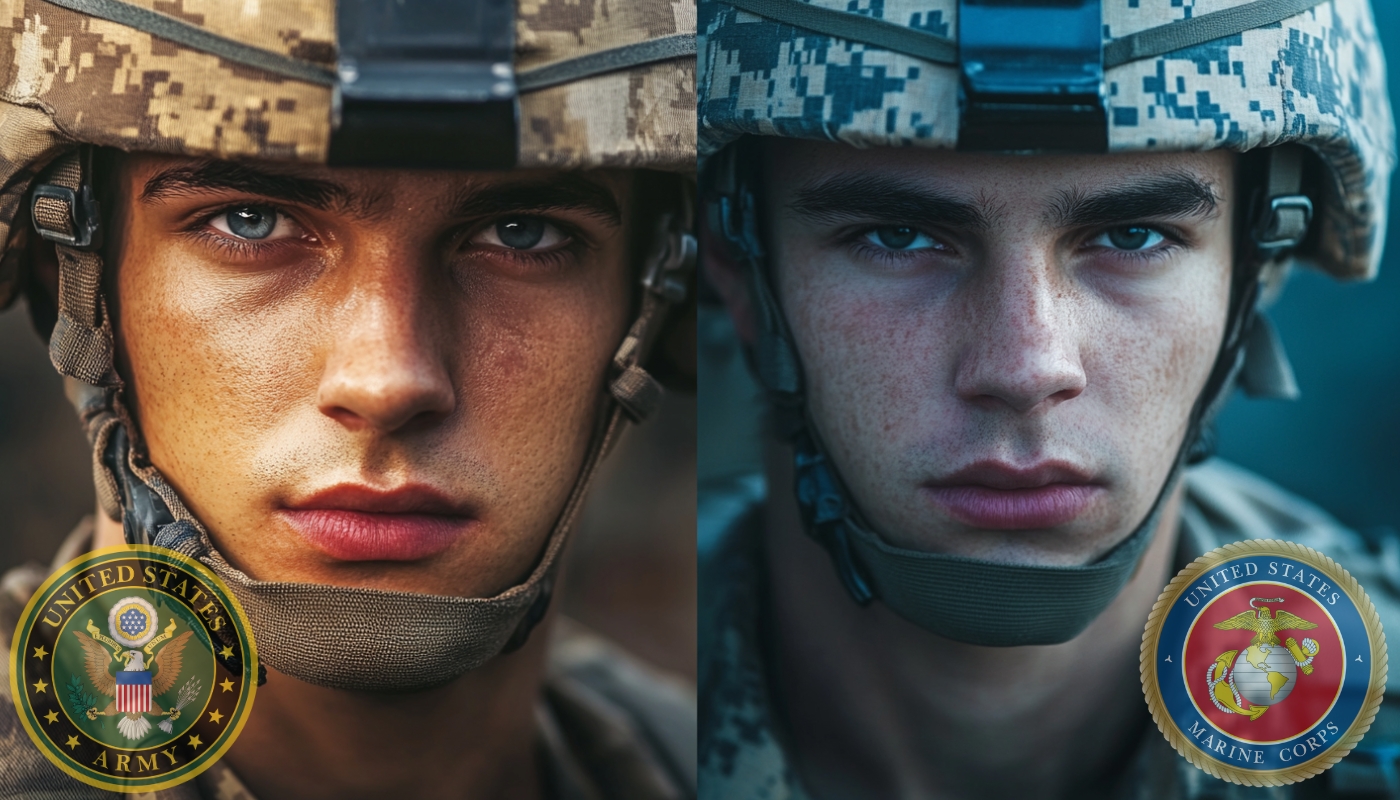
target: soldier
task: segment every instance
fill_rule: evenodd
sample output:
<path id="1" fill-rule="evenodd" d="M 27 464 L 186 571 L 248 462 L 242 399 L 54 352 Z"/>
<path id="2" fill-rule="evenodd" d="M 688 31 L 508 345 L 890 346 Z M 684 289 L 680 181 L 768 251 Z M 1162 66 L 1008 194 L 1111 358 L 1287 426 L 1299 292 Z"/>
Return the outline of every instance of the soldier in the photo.
<path id="1" fill-rule="evenodd" d="M 1290 396 L 1297 387 L 1263 309 L 1296 257 L 1342 280 L 1374 276 L 1381 246 L 1395 139 L 1376 30 L 1366 0 L 1186 3 L 1151 0 L 874 3 L 701 0 L 699 97 L 704 274 L 727 308 L 766 398 L 774 441 L 765 454 L 766 499 L 701 498 L 723 518 L 702 519 L 701 590 L 701 796 L 712 798 L 1144 797 L 1313 796 L 1395 790 L 1393 725 L 1386 707 L 1359 748 L 1324 776 L 1276 792 L 1222 783 L 1178 757 L 1147 715 L 1137 669 L 1144 622 L 1168 578 L 1199 554 L 1241 538 L 1279 538 L 1315 547 L 1343 564 L 1369 589 L 1388 628 L 1400 623 L 1400 607 L 1359 538 L 1315 507 L 1238 468 L 1209 460 L 1211 420 L 1236 384 L 1255 395 Z"/>
<path id="2" fill-rule="evenodd" d="M 599 461 L 622 428 L 654 409 L 666 375 L 684 380 L 685 313 L 695 246 L 689 230 L 694 165 L 693 12 L 644 1 L 615 4 L 379 1 L 149 4 L 63 0 L 7 4 L 0 147 L 0 306 L 23 294 L 91 440 L 100 513 L 65 542 L 55 565 L 95 547 L 152 543 L 200 559 L 228 584 L 250 618 L 266 675 L 253 713 L 226 759 L 192 781 L 156 793 L 169 798 L 336 797 L 686 798 L 694 793 L 694 706 L 687 689 L 577 630 L 548 645 L 546 615 L 562 548 Z M 70 798 L 108 796 L 59 772 L 25 739 L 7 695 L 0 795 Z M 4 578 L 7 631 L 46 572 L 18 569 Z"/>

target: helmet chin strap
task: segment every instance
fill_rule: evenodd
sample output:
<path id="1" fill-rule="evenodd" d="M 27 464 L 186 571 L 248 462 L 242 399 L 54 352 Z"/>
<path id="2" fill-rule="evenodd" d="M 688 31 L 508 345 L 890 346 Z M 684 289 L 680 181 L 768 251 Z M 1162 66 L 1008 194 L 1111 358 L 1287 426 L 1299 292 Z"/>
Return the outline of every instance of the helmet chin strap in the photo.
<path id="1" fill-rule="evenodd" d="M 1301 182 L 1301 152 L 1295 147 L 1271 149 L 1266 186 L 1253 217 L 1252 241 L 1241 242 L 1224 335 L 1209 377 L 1191 412 L 1186 433 L 1149 511 L 1124 539 L 1090 564 L 1075 566 L 1013 564 L 895 547 L 868 526 L 840 477 L 807 411 L 800 359 L 772 285 L 759 232 L 756 196 L 743 178 L 756 172 L 740 168 L 743 147 L 731 146 L 714 157 L 712 176 L 717 196 L 710 208 L 712 229 L 719 231 L 746 266 L 757 331 L 750 362 L 769 398 L 778 435 L 792 444 L 796 498 L 805 531 L 828 551 L 843 586 L 860 606 L 878 599 L 903 618 L 939 636 L 969 644 L 999 647 L 1058 644 L 1074 639 L 1110 605 L 1133 574 L 1161 524 L 1163 512 L 1186 464 L 1205 460 L 1212 451 L 1211 423 L 1224 405 L 1241 372 L 1256 379 L 1250 389 L 1269 396 L 1285 396 L 1297 388 L 1268 322 L 1256 316 L 1261 278 L 1280 274 L 1275 267 L 1305 236 L 1312 206 L 1298 193 Z M 1263 337 L 1275 346 L 1255 345 Z"/>
<path id="2" fill-rule="evenodd" d="M 68 391 L 93 445 L 95 482 L 102 511 L 122 523 L 127 543 L 166 547 L 202 561 L 227 583 L 249 617 L 262 659 L 276 670 L 306 682 L 338 689 L 379 692 L 411 692 L 438 686 L 524 644 L 549 607 L 560 558 L 598 467 L 628 421 L 639 422 L 655 410 L 664 392 L 642 365 L 659 336 L 669 310 L 686 299 L 696 256 L 689 201 L 683 189 L 675 211 L 660 214 L 641 271 L 641 293 L 637 314 L 609 364 L 607 386 L 580 471 L 534 567 L 523 581 L 490 598 L 472 598 L 254 579 L 230 564 L 214 545 L 209 533 L 140 450 L 135 423 L 122 404 L 123 384 L 115 369 L 112 328 L 100 290 L 102 263 L 95 235 L 77 239 L 70 233 L 99 218 L 95 203 L 74 202 L 92 196 L 86 150 L 62 157 L 42 175 L 34 193 L 34 217 L 40 234 L 55 243 L 60 265 L 59 320 L 49 349 L 56 368 L 68 378 Z"/>

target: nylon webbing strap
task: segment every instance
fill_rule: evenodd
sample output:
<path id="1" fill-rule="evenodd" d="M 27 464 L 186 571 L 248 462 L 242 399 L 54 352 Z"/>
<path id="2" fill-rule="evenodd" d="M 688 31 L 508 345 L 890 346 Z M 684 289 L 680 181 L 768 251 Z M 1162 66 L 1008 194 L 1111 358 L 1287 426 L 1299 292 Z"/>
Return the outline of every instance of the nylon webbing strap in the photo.
<path id="1" fill-rule="evenodd" d="M 102 260 L 99 253 L 58 244 L 55 248 L 59 266 L 58 316 L 50 341 L 50 357 L 56 369 L 62 374 L 95 385 L 105 385 L 113 379 L 113 338 L 101 296 Z M 82 190 L 82 162 L 80 151 L 60 157 L 40 178 L 31 207 L 34 224 L 41 234 L 72 238 L 78 234 L 77 215 L 74 205 Z M 47 187 L 58 187 L 59 191 L 39 192 Z"/>
<path id="2" fill-rule="evenodd" d="M 978 559 L 917 551 L 891 546 L 874 533 L 851 522 L 847 527 L 854 535 L 850 542 L 880 600 L 905 619 L 946 638 L 977 645 L 998 647 L 1053 644 L 1067 641 L 1078 635 L 1106 609 L 1131 577 L 1155 535 L 1164 507 L 1178 480 L 1180 457 L 1143 522 L 1123 541 L 1098 562 L 1084 566 L 1046 567 L 996 563 Z"/>
<path id="3" fill-rule="evenodd" d="M 1158 56 L 1282 21 L 1330 0 L 1257 0 L 1247 4 L 1170 23 L 1123 37 L 1106 44 L 1104 48 L 1104 66 L 1107 68 L 1142 59 Z"/>
<path id="4" fill-rule="evenodd" d="M 941 64 L 954 65 L 958 64 L 958 50 L 956 42 L 949 38 L 861 15 L 824 8 L 799 0 L 724 0 L 728 5 L 780 22 L 829 36 L 876 46 L 895 52 Z"/>
<path id="5" fill-rule="evenodd" d="M 660 384 L 641 366 L 659 334 L 668 308 L 685 300 L 689 277 L 694 268 L 697 249 L 694 236 L 687 230 L 688 208 L 677 214 L 663 214 L 658 222 L 657 238 L 644 264 L 642 281 L 643 293 L 640 311 L 611 361 L 615 377 L 609 382 L 609 392 L 635 423 L 644 420 L 658 407 L 664 392 Z"/>
<path id="6" fill-rule="evenodd" d="M 333 71 L 304 61 L 232 40 L 165 14 L 116 0 L 44 0 L 54 5 L 94 17 L 126 26 L 223 59 L 285 77 L 333 87 L 338 79 Z"/>
<path id="7" fill-rule="evenodd" d="M 723 0 L 729 5 L 773 20 L 818 33 L 870 45 L 936 63 L 954 65 L 958 64 L 958 46 L 955 40 L 862 15 L 820 7 L 802 0 Z M 1257 0 L 1248 4 L 1162 25 L 1104 43 L 1104 69 L 1172 52 L 1282 21 L 1331 0 Z"/>
<path id="8" fill-rule="evenodd" d="M 696 42 L 694 33 L 679 33 L 613 48 L 517 72 L 515 81 L 520 92 L 536 91 L 554 86 L 653 63 L 696 55 Z"/>

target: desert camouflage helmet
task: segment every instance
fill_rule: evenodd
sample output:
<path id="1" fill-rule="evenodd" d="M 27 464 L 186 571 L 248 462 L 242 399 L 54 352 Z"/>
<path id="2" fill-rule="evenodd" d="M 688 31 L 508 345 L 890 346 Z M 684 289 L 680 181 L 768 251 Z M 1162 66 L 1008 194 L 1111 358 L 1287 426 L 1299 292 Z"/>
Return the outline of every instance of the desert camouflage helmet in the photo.
<path id="1" fill-rule="evenodd" d="M 38 171 L 79 144 L 105 145 L 127 150 L 229 159 L 259 159 L 313 163 L 470 168 L 645 168 L 684 173 L 695 170 L 694 59 L 694 5 L 680 0 L 607 4 L 561 0 L 416 0 L 407 4 L 383 0 L 267 0 L 249 3 L 219 0 L 18 0 L 0 5 L 0 241 L 12 242 L 12 226 Z M 20 264 L 11 250 L 0 265 L 0 308 L 13 298 Z M 443 38 L 455 25 L 461 36 Z"/>
<path id="2" fill-rule="evenodd" d="M 27 287 L 32 298 L 47 302 L 27 273 L 36 236 L 52 244 L 58 263 L 58 306 L 48 349 L 91 440 L 98 500 L 106 516 L 123 524 L 128 543 L 161 545 L 204 560 L 229 584 L 250 617 L 265 662 L 303 680 L 340 689 L 409 690 L 443 683 L 522 643 L 548 607 L 558 558 L 597 467 L 621 428 L 654 410 L 663 390 L 645 367 L 671 311 L 688 300 L 695 249 L 690 227 L 690 177 L 695 170 L 694 7 L 690 1 L 462 0 L 0 0 L 0 119 L 0 309 Z M 93 185 L 93 146 L 218 159 L 250 159 L 348 166 L 498 170 L 517 168 L 639 168 L 674 173 L 675 199 L 655 212 L 655 228 L 643 231 L 635 318 L 606 368 L 606 390 L 583 466 L 530 576 L 492 598 L 465 598 L 255 580 L 224 561 L 203 526 L 146 456 L 114 361 L 114 332 L 103 293 L 102 216 Z M 308 615 L 341 618 L 384 651 L 351 660 L 337 654 L 339 632 L 302 624 Z M 377 634 L 403 620 L 426 620 L 416 657 Z"/>
<path id="3" fill-rule="evenodd" d="M 845 142 L 858 147 L 891 146 L 1008 150 L 1189 151 L 1223 148 L 1241 151 L 1296 142 L 1316 154 L 1326 169 L 1313 201 L 1319 206 L 1315 230 L 1296 254 L 1340 279 L 1373 277 L 1384 237 L 1389 177 L 1395 161 L 1394 127 L 1385 83 L 1385 66 L 1368 0 L 1073 0 L 1055 3 L 995 2 L 988 0 L 732 0 L 701 0 L 698 90 L 702 160 L 743 135 L 776 136 Z M 1050 67 L 1027 79 L 1025 65 L 1047 57 L 1043 44 L 1057 37 Z M 1070 116 L 1076 142 L 1057 148 L 1052 129 L 1063 130 Z M 1020 19 L 998 17 L 1007 6 L 1022 6 Z M 1007 129 L 1021 131 L 1019 141 L 1003 142 Z"/>

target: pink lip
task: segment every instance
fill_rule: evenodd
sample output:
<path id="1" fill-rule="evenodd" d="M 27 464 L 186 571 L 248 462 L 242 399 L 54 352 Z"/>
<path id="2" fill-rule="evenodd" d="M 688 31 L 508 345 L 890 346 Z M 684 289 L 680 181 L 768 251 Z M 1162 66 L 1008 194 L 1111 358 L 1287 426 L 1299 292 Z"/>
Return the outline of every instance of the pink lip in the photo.
<path id="1" fill-rule="evenodd" d="M 310 544 L 333 558 L 348 561 L 412 561 L 441 554 L 468 532 L 477 521 L 471 509 L 453 502 L 443 493 L 425 486 L 407 485 L 388 492 L 351 484 L 343 484 L 288 504 L 279 514 Z"/>
<path id="2" fill-rule="evenodd" d="M 991 530 L 1011 530 L 1051 528 L 1071 522 L 1087 510 L 1106 491 L 1088 473 L 1063 462 L 1047 462 L 1028 468 L 1018 468 L 998 462 L 978 462 L 942 478 L 924 484 L 922 489 L 932 502 L 951 517 L 972 527 Z"/>

